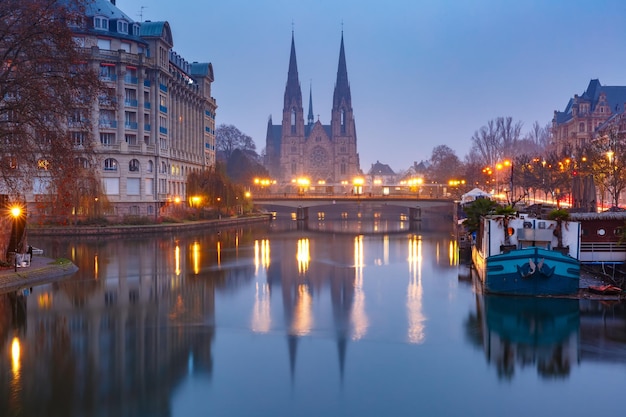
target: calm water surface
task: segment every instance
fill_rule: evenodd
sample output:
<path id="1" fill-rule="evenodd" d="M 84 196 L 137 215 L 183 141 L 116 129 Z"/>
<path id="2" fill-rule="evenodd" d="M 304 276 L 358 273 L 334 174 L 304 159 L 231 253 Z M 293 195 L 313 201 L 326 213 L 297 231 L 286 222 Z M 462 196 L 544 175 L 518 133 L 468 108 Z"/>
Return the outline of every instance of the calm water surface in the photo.
<path id="1" fill-rule="evenodd" d="M 300 231 L 296 222 L 279 220 L 268 226 L 227 230 L 116 239 L 38 239 L 33 243 L 51 257 L 70 257 L 81 269 L 67 280 L 0 296 L 0 416 L 323 416 L 562 416 L 619 415 L 626 381 L 626 310 L 623 304 L 568 300 L 486 297 L 475 289 L 469 269 L 459 265 L 456 246 L 449 230 L 426 221 L 416 227 L 384 222 L 350 223 L 323 219 Z"/>

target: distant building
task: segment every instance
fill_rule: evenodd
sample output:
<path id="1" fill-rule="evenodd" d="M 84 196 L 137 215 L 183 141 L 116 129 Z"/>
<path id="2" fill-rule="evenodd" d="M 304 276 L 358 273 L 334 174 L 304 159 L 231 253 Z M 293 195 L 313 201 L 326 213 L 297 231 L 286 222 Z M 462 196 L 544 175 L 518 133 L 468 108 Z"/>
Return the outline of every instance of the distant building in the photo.
<path id="1" fill-rule="evenodd" d="M 190 172 L 207 168 L 215 164 L 215 127 L 216 101 L 211 95 L 211 85 L 214 80 L 212 63 L 190 63 L 172 50 L 174 43 L 169 22 L 135 22 L 115 6 L 115 0 L 94 0 L 86 3 L 84 25 L 72 26 L 75 41 L 88 52 L 88 61 L 99 74 L 106 87 L 95 106 L 91 137 L 81 130 L 80 110 L 76 113 L 78 119 L 68 123 L 78 146 L 93 140 L 101 165 L 92 167 L 102 180 L 104 192 L 109 203 L 109 211 L 100 214 L 112 216 L 137 215 L 156 215 L 167 202 L 186 199 L 186 177 Z"/>
<path id="2" fill-rule="evenodd" d="M 381 163 L 377 160 L 376 164 L 372 164 L 371 169 L 367 172 L 368 179 L 371 183 L 371 185 L 394 185 L 396 182 L 397 176 L 395 172 L 391 169 L 389 165 Z"/>
<path id="3" fill-rule="evenodd" d="M 557 152 L 567 148 L 572 149 L 584 146 L 596 136 L 598 130 L 608 119 L 624 112 L 624 106 L 626 102 L 626 86 L 602 86 L 598 79 L 592 79 L 582 95 L 575 95 L 569 101 L 564 111 L 554 111 L 554 116 L 552 122 L 552 140 Z"/>
<path id="4" fill-rule="evenodd" d="M 267 128 L 265 165 L 271 177 L 284 186 L 294 182 L 299 178 L 306 178 L 312 186 L 316 184 L 351 184 L 354 178 L 361 174 L 357 149 L 356 129 L 352 106 L 350 86 L 348 80 L 343 37 L 342 33 L 336 83 L 334 91 L 330 125 L 323 125 L 319 120 L 315 121 L 312 103 L 312 92 L 310 90 L 308 116 L 305 124 L 301 87 L 298 77 L 294 36 L 292 32 L 291 49 L 287 81 L 284 97 L 282 124 L 274 125 L 270 116 Z"/>

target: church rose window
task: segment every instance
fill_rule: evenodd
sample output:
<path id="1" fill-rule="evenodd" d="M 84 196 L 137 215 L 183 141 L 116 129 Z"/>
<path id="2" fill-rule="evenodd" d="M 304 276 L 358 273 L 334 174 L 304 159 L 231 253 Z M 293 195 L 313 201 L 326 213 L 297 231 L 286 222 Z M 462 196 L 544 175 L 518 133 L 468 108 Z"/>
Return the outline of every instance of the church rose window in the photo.
<path id="1" fill-rule="evenodd" d="M 314 167 L 321 167 L 326 165 L 328 159 L 327 152 L 321 147 L 315 147 L 312 151 L 310 157 L 311 165 Z"/>

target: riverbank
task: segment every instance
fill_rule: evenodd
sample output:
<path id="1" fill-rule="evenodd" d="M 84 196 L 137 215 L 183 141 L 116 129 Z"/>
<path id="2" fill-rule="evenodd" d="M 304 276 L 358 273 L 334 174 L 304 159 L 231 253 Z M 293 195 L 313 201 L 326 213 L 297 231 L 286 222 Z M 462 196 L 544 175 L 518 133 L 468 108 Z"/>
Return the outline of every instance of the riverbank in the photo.
<path id="1" fill-rule="evenodd" d="M 61 279 L 78 271 L 78 267 L 70 261 L 66 259 L 62 259 L 56 260 L 42 256 L 33 256 L 29 267 L 4 267 L 0 268 L 0 292 L 4 293 L 56 281 Z"/>

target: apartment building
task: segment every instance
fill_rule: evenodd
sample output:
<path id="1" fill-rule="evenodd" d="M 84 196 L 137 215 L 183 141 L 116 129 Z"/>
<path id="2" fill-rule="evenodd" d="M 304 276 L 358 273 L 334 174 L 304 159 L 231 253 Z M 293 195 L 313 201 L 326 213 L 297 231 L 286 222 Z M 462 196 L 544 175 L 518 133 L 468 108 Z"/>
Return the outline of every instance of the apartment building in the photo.
<path id="1" fill-rule="evenodd" d="M 157 216 L 167 203 L 187 201 L 186 178 L 190 172 L 204 169 L 215 164 L 215 129 L 216 101 L 211 95 L 211 87 L 214 77 L 212 63 L 189 62 L 175 52 L 171 28 L 168 22 L 134 21 L 116 7 L 115 0 L 93 0 L 87 4 L 84 25 L 73 27 L 76 43 L 88 52 L 88 60 L 107 87 L 94 105 L 94 115 L 88 135 L 93 135 L 99 160 L 97 170 L 102 183 L 108 207 L 103 214 L 109 216 Z M 75 129 L 70 119 L 70 128 L 78 146 L 88 139 L 80 128 L 82 120 L 76 120 Z"/>

